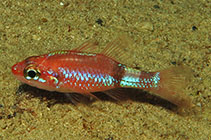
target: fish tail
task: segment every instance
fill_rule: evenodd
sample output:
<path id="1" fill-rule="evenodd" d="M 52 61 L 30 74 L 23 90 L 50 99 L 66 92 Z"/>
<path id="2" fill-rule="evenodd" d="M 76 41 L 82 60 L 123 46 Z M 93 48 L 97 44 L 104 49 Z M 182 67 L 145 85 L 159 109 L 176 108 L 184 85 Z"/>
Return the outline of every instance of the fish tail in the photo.
<path id="1" fill-rule="evenodd" d="M 184 94 L 184 91 L 187 86 L 188 82 L 192 76 L 192 72 L 191 71 L 188 67 L 182 66 L 176 66 L 178 67 L 174 67 L 157 72 L 154 72 L 155 83 L 154 84 L 153 88 L 150 88 L 149 91 L 151 91 L 156 95 L 160 96 L 160 97 L 165 99 L 180 107 L 189 108 L 195 106 L 193 105 L 190 97 Z"/>

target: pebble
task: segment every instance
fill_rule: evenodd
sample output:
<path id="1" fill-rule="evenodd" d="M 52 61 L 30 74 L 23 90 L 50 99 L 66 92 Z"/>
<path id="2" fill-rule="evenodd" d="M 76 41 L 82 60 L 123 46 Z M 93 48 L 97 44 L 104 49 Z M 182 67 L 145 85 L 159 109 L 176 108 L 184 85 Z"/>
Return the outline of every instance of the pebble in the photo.
<path id="1" fill-rule="evenodd" d="M 149 31 L 153 31 L 154 29 L 153 24 L 150 22 L 143 22 L 139 24 L 137 24 L 136 28 L 140 31 L 145 30 Z"/>
<path id="2" fill-rule="evenodd" d="M 59 3 L 61 4 L 59 5 L 64 6 L 64 3 L 62 2 Z"/>
<path id="3" fill-rule="evenodd" d="M 34 35 L 31 37 L 35 40 L 39 41 L 41 38 L 40 36 Z"/>
<path id="4" fill-rule="evenodd" d="M 200 107 L 201 107 L 201 103 L 199 101 L 196 105 Z"/>

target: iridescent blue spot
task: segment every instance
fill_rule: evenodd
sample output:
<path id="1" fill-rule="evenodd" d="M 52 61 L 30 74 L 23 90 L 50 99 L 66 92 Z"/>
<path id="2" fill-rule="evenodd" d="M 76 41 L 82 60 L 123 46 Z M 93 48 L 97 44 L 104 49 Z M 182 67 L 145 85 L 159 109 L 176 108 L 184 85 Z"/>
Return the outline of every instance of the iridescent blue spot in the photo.
<path id="1" fill-rule="evenodd" d="M 83 81 L 84 79 L 81 73 L 79 72 L 78 74 L 81 80 Z"/>
<path id="2" fill-rule="evenodd" d="M 112 82 L 113 79 L 109 79 L 109 83 L 111 86 Z"/>
<path id="3" fill-rule="evenodd" d="M 105 82 L 106 84 L 105 79 L 106 78 L 102 78 L 104 84 Z"/>
<path id="4" fill-rule="evenodd" d="M 96 76 L 94 80 L 95 80 L 96 83 L 97 81 L 97 77 Z"/>
<path id="5" fill-rule="evenodd" d="M 92 77 L 90 73 L 87 73 L 89 79 L 90 77 L 92 80 Z"/>
<path id="6" fill-rule="evenodd" d="M 74 78 L 77 74 L 77 72 L 73 71 L 72 71 Z"/>
<path id="7" fill-rule="evenodd" d="M 67 67 L 66 73 L 70 73 L 69 69 Z"/>
<path id="8" fill-rule="evenodd" d="M 161 73 L 157 72 L 153 78 L 152 77 L 154 84 L 154 86 L 157 87 L 160 80 L 160 76 L 158 75 Z"/>
<path id="9" fill-rule="evenodd" d="M 72 77 L 72 73 L 69 73 L 69 78 L 71 78 Z"/>
<path id="10" fill-rule="evenodd" d="M 81 75 L 81 80 L 84 81 L 84 77 L 82 76 Z"/>
<path id="11" fill-rule="evenodd" d="M 68 74 L 69 73 L 65 74 L 65 78 L 68 78 Z"/>
<path id="12" fill-rule="evenodd" d="M 47 81 L 41 78 L 39 78 L 38 81 L 44 83 Z"/>
<path id="13" fill-rule="evenodd" d="M 66 72 L 63 68 L 63 75 L 67 74 L 66 73 Z"/>
<path id="14" fill-rule="evenodd" d="M 144 79 L 143 79 L 146 84 L 147 82 L 146 78 L 145 77 Z"/>
<path id="15" fill-rule="evenodd" d="M 53 70 L 51 69 L 47 71 L 49 75 L 50 73 L 50 76 L 53 72 Z"/>
<path id="16" fill-rule="evenodd" d="M 99 76 L 98 78 L 99 84 L 101 82 L 101 78 Z"/>
<path id="17" fill-rule="evenodd" d="M 76 78 L 77 82 L 79 79 L 79 77 L 77 75 Z"/>
<path id="18" fill-rule="evenodd" d="M 127 76 L 125 76 L 121 79 L 128 82 L 140 82 L 139 77 L 135 78 L 137 77 Z"/>
<path id="19" fill-rule="evenodd" d="M 142 86 L 141 87 L 140 83 L 138 83 L 137 86 L 141 88 Z"/>

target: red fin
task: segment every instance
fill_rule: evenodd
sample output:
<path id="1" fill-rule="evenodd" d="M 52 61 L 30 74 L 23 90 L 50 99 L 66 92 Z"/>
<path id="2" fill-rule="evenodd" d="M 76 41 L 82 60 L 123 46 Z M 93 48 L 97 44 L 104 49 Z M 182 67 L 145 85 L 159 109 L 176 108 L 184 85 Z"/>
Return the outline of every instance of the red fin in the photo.
<path id="1" fill-rule="evenodd" d="M 71 101 L 73 105 L 78 105 L 79 103 L 88 104 L 92 102 L 92 99 L 91 101 L 89 97 L 88 99 L 88 97 L 81 94 L 75 93 L 65 93 L 65 94 L 70 101 Z"/>
<path id="2" fill-rule="evenodd" d="M 188 67 L 182 66 L 177 66 L 179 67 L 175 67 L 160 71 L 160 83 L 159 83 L 157 88 L 153 88 L 151 91 L 157 95 L 171 102 L 180 107 L 185 107 L 187 108 L 195 106 L 193 105 L 190 97 L 184 94 L 184 91 L 188 83 L 188 82 L 192 76 L 192 72 L 191 71 Z"/>
<path id="3" fill-rule="evenodd" d="M 124 93 L 123 89 L 117 88 L 119 89 L 115 89 L 104 91 L 102 92 L 114 99 L 118 101 L 124 101 L 128 99 L 128 98 Z"/>
<path id="4" fill-rule="evenodd" d="M 127 36 L 122 35 L 111 42 L 109 43 L 108 44 L 105 49 L 101 52 L 102 54 L 111 58 L 124 64 L 124 63 L 128 61 L 128 59 L 132 59 L 131 55 L 130 55 L 126 49 L 130 48 L 132 46 L 132 42 L 130 38 Z"/>
<path id="5" fill-rule="evenodd" d="M 96 49 L 96 48 L 98 45 L 97 41 L 93 40 L 89 40 L 83 43 L 83 44 L 78 47 L 72 50 L 76 51 L 89 53 L 93 53 Z"/>
<path id="6" fill-rule="evenodd" d="M 80 91 L 76 91 L 76 92 L 85 96 L 92 97 L 93 99 L 100 100 L 100 99 L 93 94 L 89 92 L 85 92 L 81 93 Z"/>
<path id="7" fill-rule="evenodd" d="M 81 97 L 79 94 L 73 93 L 65 93 L 66 97 L 73 103 L 71 104 L 78 105 L 76 104 L 80 103 Z"/>

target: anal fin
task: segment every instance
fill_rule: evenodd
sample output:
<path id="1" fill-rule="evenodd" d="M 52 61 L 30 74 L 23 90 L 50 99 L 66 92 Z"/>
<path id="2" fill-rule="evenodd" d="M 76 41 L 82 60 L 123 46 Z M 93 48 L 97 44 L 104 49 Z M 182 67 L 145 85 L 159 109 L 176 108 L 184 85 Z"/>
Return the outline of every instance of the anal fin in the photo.
<path id="1" fill-rule="evenodd" d="M 114 89 L 105 91 L 102 92 L 104 93 L 110 97 L 118 101 L 124 101 L 128 99 L 129 99 L 124 92 L 124 90 L 120 88 L 116 88 L 118 89 Z"/>
<path id="2" fill-rule="evenodd" d="M 89 94 L 85 94 L 85 97 L 84 94 L 78 93 L 65 93 L 65 94 L 68 99 L 69 100 L 70 100 L 73 105 L 78 105 L 79 103 L 88 104 L 94 101 L 93 100 L 93 99 L 98 100 L 100 99 L 98 98 L 94 95 L 90 93 Z"/>

